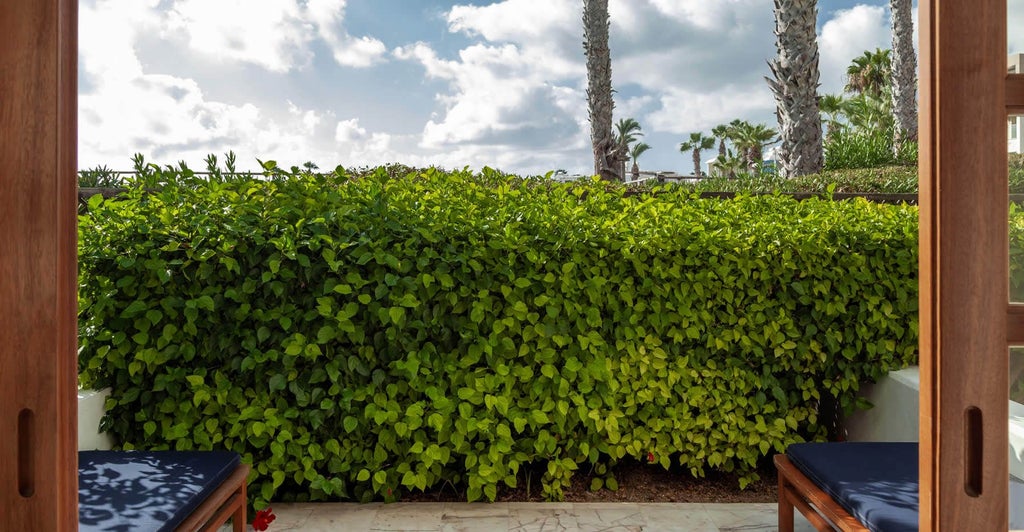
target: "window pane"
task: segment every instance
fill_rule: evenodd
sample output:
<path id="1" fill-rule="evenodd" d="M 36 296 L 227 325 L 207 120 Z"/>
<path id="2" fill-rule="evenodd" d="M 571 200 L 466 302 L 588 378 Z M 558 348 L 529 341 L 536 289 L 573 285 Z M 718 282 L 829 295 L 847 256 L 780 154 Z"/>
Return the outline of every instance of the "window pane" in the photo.
<path id="1" fill-rule="evenodd" d="M 1024 196 L 1015 196 L 1024 193 L 1024 157 L 1022 148 L 1021 129 L 1024 125 L 1024 116 L 1009 116 L 1007 126 L 1007 146 L 1009 154 L 1010 202 L 1010 278 L 1009 285 L 1011 302 L 1024 302 Z M 1024 346 L 1009 349 L 1009 387 L 1010 411 L 1009 430 L 1011 458 L 1009 466 L 1010 486 L 1009 522 L 1011 530 L 1024 530 Z M 1024 73 L 1024 30 L 1024 0 L 1008 0 L 1008 51 L 1007 65 L 1008 73 L 1016 74 Z"/>

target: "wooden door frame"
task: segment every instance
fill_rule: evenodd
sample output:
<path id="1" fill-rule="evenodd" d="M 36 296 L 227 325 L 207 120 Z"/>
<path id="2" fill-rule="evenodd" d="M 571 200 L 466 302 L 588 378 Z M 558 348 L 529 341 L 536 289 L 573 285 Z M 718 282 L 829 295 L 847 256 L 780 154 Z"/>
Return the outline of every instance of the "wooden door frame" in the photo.
<path id="1" fill-rule="evenodd" d="M 1006 139 L 1007 79 L 1007 5 L 1005 0 L 933 0 L 920 2 L 920 144 L 919 173 L 920 203 L 920 530 L 1008 530 L 1008 391 L 1007 387 L 1008 223 L 1008 192 Z"/>
<path id="2" fill-rule="evenodd" d="M 0 416 L 0 517 L 4 530 L 45 531 L 77 531 L 77 230 L 77 0 L 13 0 L 0 2 L 0 190 Z"/>

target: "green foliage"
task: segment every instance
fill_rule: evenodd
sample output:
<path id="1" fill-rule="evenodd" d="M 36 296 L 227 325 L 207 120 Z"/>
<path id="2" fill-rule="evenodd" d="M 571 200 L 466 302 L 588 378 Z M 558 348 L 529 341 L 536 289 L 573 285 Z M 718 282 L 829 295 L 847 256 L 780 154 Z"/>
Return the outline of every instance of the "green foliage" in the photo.
<path id="1" fill-rule="evenodd" d="M 202 172 L 197 172 L 189 168 L 184 161 L 179 161 L 178 166 L 168 165 L 161 167 L 154 163 L 147 163 L 143 155 L 137 153 L 132 158 L 133 170 L 126 172 L 115 171 L 105 166 L 79 171 L 79 187 L 117 188 L 122 187 L 142 187 L 150 189 L 158 189 L 168 185 L 191 187 L 201 187 L 210 182 L 247 182 L 259 179 L 279 180 L 317 174 L 318 166 L 310 161 L 301 166 L 291 166 L 289 170 L 280 168 L 276 161 L 258 161 L 263 171 L 256 173 L 238 170 L 236 166 L 237 161 L 235 153 L 230 151 L 224 155 L 223 167 L 215 154 L 210 154 L 205 158 L 206 170 Z M 391 164 L 374 168 L 363 167 L 350 169 L 338 167 L 333 171 L 337 175 L 346 174 L 352 178 L 357 178 L 383 171 L 390 177 L 400 177 L 419 170 L 400 164 Z"/>
<path id="2" fill-rule="evenodd" d="M 863 168 L 871 168 L 896 165 L 917 166 L 917 144 L 913 142 L 906 142 L 898 155 L 893 152 L 893 129 L 847 128 L 840 128 L 831 132 L 825 143 L 825 170 Z"/>
<path id="3" fill-rule="evenodd" d="M 93 188 L 114 187 L 121 184 L 120 178 L 117 172 L 103 165 L 92 168 L 79 171 L 79 187 Z"/>
<path id="4" fill-rule="evenodd" d="M 1024 194 L 1024 154 L 1008 153 L 1009 165 L 1009 185 L 1010 193 L 1019 194 Z"/>
<path id="5" fill-rule="evenodd" d="M 525 471 L 538 472 L 541 492 L 556 500 L 581 466 L 604 476 L 599 487 L 616 487 L 607 467 L 628 456 L 686 468 L 698 477 L 709 469 L 739 473 L 743 484 L 757 477 L 757 462 L 795 442 L 825 437 L 816 406 L 827 395 L 852 408 L 859 385 L 915 361 L 917 342 L 917 211 L 913 207 L 762 196 L 725 201 L 696 199 L 681 187 L 667 187 L 649 195 L 627 195 L 625 187 L 599 182 L 560 184 L 541 179 L 518 179 L 487 169 L 480 174 L 431 170 L 395 178 L 385 168 L 357 179 L 342 170 L 320 175 L 282 173 L 278 179 L 206 182 L 202 187 L 171 182 L 149 195 L 135 188 L 117 200 L 92 199 L 80 222 L 81 384 L 114 389 L 103 424 L 128 448 L 233 449 L 253 465 L 250 491 L 258 507 L 273 500 L 396 500 L 405 492 L 452 485 L 470 500 L 495 499 L 499 485 L 516 486 Z"/>
<path id="6" fill-rule="evenodd" d="M 914 194 L 918 191 L 917 171 L 916 167 L 902 166 L 888 166 L 875 168 L 824 170 L 822 173 L 787 179 L 771 173 L 762 173 L 757 176 L 740 175 L 737 179 L 718 177 L 704 179 L 693 185 L 681 185 L 690 190 L 704 192 L 742 192 L 746 193 L 787 192 L 827 193 L 830 191 L 844 193 L 905 193 Z"/>

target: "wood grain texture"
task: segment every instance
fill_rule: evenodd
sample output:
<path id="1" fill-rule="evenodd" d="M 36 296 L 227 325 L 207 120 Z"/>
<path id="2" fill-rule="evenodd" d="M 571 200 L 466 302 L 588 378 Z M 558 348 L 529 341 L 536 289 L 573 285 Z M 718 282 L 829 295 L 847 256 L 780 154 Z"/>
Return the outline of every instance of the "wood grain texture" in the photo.
<path id="1" fill-rule="evenodd" d="M 920 380 L 919 419 L 919 529 L 925 531 L 933 530 L 937 521 L 938 511 L 935 495 L 938 431 L 936 411 L 938 406 L 937 394 L 938 390 L 934 348 L 937 343 L 937 317 L 934 303 L 937 299 L 938 272 L 936 257 L 938 249 L 937 237 L 936 158 L 935 104 L 937 89 L 934 64 L 936 59 L 934 41 L 936 16 L 934 2 L 927 0 L 919 3 L 919 147 L 919 344 L 919 376 Z"/>
<path id="2" fill-rule="evenodd" d="M 58 65 L 57 100 L 57 174 L 51 178 L 56 181 L 57 210 L 56 215 L 57 250 L 57 343 L 56 364 L 58 376 L 57 398 L 59 427 L 57 461 L 62 472 L 56 477 L 59 499 L 56 509 L 59 530 L 78 530 L 78 485 L 77 476 L 78 454 L 77 392 L 78 386 L 78 321 L 77 212 L 78 162 L 77 158 L 78 136 L 78 0 L 56 0 L 58 13 L 57 22 Z"/>
<path id="3" fill-rule="evenodd" d="M 921 232 L 921 435 L 921 530 L 1008 530 L 1007 391 L 1002 384 L 1007 382 L 1007 245 L 1006 64 L 1006 0 L 933 0 L 921 3 L 921 57 L 922 73 L 920 146 Z M 973 406 L 981 410 L 981 494 L 975 497 L 967 494 L 967 434 L 964 413 Z"/>
<path id="4" fill-rule="evenodd" d="M 242 463 L 233 471 L 231 475 L 192 512 L 175 530 L 175 532 L 216 532 L 231 519 L 233 532 L 239 532 L 243 531 L 247 522 L 246 515 L 247 502 L 246 495 L 247 478 L 251 469 L 249 465 Z"/>
<path id="5" fill-rule="evenodd" d="M 773 459 L 778 475 L 780 532 L 793 530 L 792 516 L 794 508 L 800 511 L 808 521 L 819 531 L 835 530 L 832 525 L 845 532 L 868 532 L 867 528 L 848 512 L 812 481 L 805 476 L 784 454 L 776 454 Z M 788 512 L 789 519 L 783 522 L 783 512 Z"/>
<path id="6" fill-rule="evenodd" d="M 1006 109 L 1009 114 L 1024 114 L 1024 74 L 1008 74 L 1006 81 Z"/>
<path id="7" fill-rule="evenodd" d="M 5 161 L 0 173 L 0 300 L 0 430 L 6 436 L 0 440 L 0 514 L 4 530 L 34 531 L 77 530 L 77 422 L 76 222 L 77 2 L 73 0 L 41 0 L 32 2 L 0 1 L 0 160 Z M 19 412 L 32 411 L 32 434 L 17 433 Z M 19 465 L 32 463 L 31 471 L 22 466 L 22 482 L 32 489 L 16 489 Z M 32 456 L 18 456 L 19 440 L 24 450 Z"/>
<path id="8" fill-rule="evenodd" d="M 1024 346 L 1024 305 L 1020 304 L 1010 304 L 1007 309 L 1007 343 L 1012 346 Z"/>

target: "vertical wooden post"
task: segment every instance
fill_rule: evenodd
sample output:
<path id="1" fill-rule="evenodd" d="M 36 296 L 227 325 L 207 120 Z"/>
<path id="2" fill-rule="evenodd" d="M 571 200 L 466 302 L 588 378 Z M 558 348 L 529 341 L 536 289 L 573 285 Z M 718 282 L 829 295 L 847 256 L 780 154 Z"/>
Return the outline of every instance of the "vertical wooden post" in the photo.
<path id="1" fill-rule="evenodd" d="M 77 73 L 77 0 L 70 0 L 0 1 L 0 435 L 0 521 L 4 530 L 33 531 L 77 531 L 77 320 L 76 225 Z"/>
<path id="2" fill-rule="evenodd" d="M 929 0 L 920 2 L 921 69 L 920 156 L 920 221 L 921 233 L 920 278 L 921 386 L 920 417 L 921 531 L 1008 530 L 1008 496 L 1007 367 L 1006 322 L 1008 265 L 1007 234 L 1008 204 L 1005 111 L 1006 0 Z"/>

